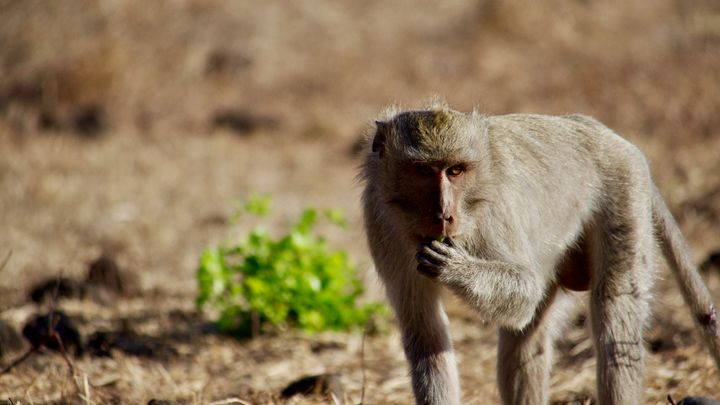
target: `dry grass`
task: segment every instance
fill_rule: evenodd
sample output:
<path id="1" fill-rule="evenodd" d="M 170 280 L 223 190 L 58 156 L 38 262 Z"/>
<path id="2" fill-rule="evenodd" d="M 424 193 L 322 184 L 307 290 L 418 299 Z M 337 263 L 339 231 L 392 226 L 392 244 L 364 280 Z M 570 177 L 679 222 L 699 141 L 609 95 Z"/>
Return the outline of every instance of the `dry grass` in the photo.
<path id="1" fill-rule="evenodd" d="M 204 332 L 206 319 L 193 311 L 194 271 L 199 249 L 227 237 L 225 222 L 238 200 L 253 192 L 273 194 L 279 225 L 293 219 L 305 204 L 343 208 L 351 219 L 351 232 L 331 234 L 332 243 L 349 250 L 365 270 L 370 261 L 361 240 L 357 183 L 353 181 L 358 159 L 349 152 L 365 125 L 382 106 L 394 102 L 412 106 L 432 94 L 442 94 L 458 109 L 478 108 L 489 113 L 524 112 L 558 113 L 579 112 L 598 117 L 647 151 L 657 182 L 680 221 L 698 260 L 720 244 L 720 113 L 720 9 L 715 2 L 678 0 L 589 2 L 450 1 L 340 2 L 325 0 L 246 2 L 189 0 L 141 2 L 0 1 L 0 259 L 13 252 L 0 277 L 0 317 L 18 326 L 39 309 L 25 301 L 25 292 L 33 282 L 60 273 L 77 277 L 100 252 L 112 252 L 122 266 L 139 275 L 144 293 L 109 306 L 87 301 L 60 302 L 62 309 L 78 318 L 83 334 L 127 325 L 175 351 L 175 355 L 146 358 L 117 353 L 111 358 L 76 358 L 73 377 L 60 355 L 35 355 L 0 379 L 0 394 L 27 403 L 56 401 L 141 403 L 155 397 L 199 404 L 236 398 L 253 403 L 284 403 L 277 392 L 287 383 L 305 373 L 341 372 L 350 403 L 359 401 L 362 381 L 359 334 L 285 335 L 241 342 Z M 648 355 L 647 403 L 663 403 L 666 394 L 719 396 L 718 375 L 692 328 L 673 283 L 659 280 L 655 328 L 647 332 L 649 341 L 659 336 L 675 345 L 671 349 Z M 462 306 L 449 303 L 466 403 L 496 403 L 494 332 Z M 408 403 L 411 395 L 396 333 L 368 338 L 365 351 L 367 403 Z M 552 399 L 567 402 L 592 397 L 594 376 L 586 329 L 574 326 L 559 344 Z M 213 126 L 213 116 L 231 110 L 259 125 L 248 134 Z M 711 274 L 707 281 L 720 302 L 720 277 Z M 368 271 L 371 294 L 380 294 Z M 287 403 L 313 403 L 295 398 Z"/>

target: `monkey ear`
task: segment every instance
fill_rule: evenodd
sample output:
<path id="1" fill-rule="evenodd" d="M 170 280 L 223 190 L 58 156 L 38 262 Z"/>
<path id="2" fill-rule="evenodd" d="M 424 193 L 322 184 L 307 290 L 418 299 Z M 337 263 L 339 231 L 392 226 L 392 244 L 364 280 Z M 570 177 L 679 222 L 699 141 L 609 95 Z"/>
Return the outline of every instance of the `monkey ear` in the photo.
<path id="1" fill-rule="evenodd" d="M 384 151 L 387 134 L 390 125 L 386 122 L 380 121 L 375 122 L 377 129 L 373 139 L 371 150 L 373 153 L 378 152 L 380 157 L 382 157 Z"/>

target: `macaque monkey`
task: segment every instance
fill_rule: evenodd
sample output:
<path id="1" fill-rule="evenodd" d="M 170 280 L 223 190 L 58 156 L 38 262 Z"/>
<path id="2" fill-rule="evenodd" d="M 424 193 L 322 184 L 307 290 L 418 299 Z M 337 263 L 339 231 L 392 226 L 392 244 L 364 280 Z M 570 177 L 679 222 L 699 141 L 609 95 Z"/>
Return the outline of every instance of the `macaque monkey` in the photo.
<path id="1" fill-rule="evenodd" d="M 520 114 L 496 116 L 457 112 L 438 102 L 424 111 L 389 111 L 377 124 L 360 176 L 365 182 L 363 200 L 365 225 L 371 254 L 401 329 L 403 347 L 409 363 L 413 390 L 418 404 L 460 404 L 460 389 L 447 318 L 440 301 L 441 288 L 449 289 L 465 303 L 499 326 L 497 374 L 500 395 L 504 404 L 547 404 L 553 340 L 558 334 L 568 313 L 569 291 L 589 291 L 592 330 L 597 361 L 597 399 L 600 404 L 641 404 L 644 365 L 643 332 L 650 310 L 651 288 L 656 275 L 655 245 L 660 245 L 715 361 L 720 368 L 720 328 L 714 306 L 677 225 L 653 183 L 646 159 L 637 148 L 591 117 L 578 115 L 550 116 Z"/>

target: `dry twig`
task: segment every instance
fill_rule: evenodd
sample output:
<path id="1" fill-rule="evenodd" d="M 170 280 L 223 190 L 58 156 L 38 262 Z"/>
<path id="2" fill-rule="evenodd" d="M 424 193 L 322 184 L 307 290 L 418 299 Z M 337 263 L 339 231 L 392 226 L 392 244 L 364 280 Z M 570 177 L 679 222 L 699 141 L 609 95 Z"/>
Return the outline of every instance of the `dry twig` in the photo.
<path id="1" fill-rule="evenodd" d="M 247 405 L 251 405 L 250 403 L 243 400 L 235 397 L 231 397 L 226 399 L 213 402 L 212 402 L 208 405 L 227 405 L 234 404 Z"/>
<path id="2" fill-rule="evenodd" d="M 2 271 L 8 263 L 12 255 L 13 251 L 11 249 L 6 256 L 6 257 L 0 266 L 0 271 Z"/>
<path id="3" fill-rule="evenodd" d="M 82 394 L 79 394 L 79 396 L 83 401 L 83 403 L 88 404 L 92 404 L 91 396 L 90 387 L 88 379 L 87 374 L 83 373 L 83 387 L 84 389 Z"/>
<path id="4" fill-rule="evenodd" d="M 39 350 L 39 346 L 34 346 L 28 350 L 18 358 L 5 367 L 0 371 L 0 376 L 4 375 L 8 373 L 15 367 L 24 361 L 28 358 L 34 353 Z"/>

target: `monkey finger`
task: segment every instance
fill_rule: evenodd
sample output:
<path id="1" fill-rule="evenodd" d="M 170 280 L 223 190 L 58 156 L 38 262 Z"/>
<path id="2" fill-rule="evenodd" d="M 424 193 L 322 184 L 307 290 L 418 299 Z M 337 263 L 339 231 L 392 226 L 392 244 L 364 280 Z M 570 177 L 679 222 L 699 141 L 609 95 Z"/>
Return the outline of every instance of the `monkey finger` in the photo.
<path id="1" fill-rule="evenodd" d="M 415 257 L 417 262 L 422 265 L 431 266 L 436 266 L 440 265 L 444 262 L 441 257 L 435 257 L 423 254 L 422 252 L 418 252 Z"/>
<path id="2" fill-rule="evenodd" d="M 429 250 L 438 251 L 442 249 L 437 247 L 443 245 L 443 243 L 438 241 L 431 240 L 427 240 L 419 244 L 417 250 L 419 252 L 427 251 L 429 248 Z"/>
<path id="3" fill-rule="evenodd" d="M 435 251 L 429 247 L 424 247 L 421 251 L 416 254 L 416 259 L 419 260 L 422 258 L 435 265 L 441 265 L 447 261 L 447 257 L 444 255 Z"/>
<path id="4" fill-rule="evenodd" d="M 427 246 L 433 251 L 446 256 L 450 254 L 454 248 L 450 246 L 444 242 L 436 241 L 431 241 Z"/>
<path id="5" fill-rule="evenodd" d="M 439 272 L 437 268 L 433 266 L 427 266 L 422 264 L 418 264 L 417 269 L 418 272 L 423 275 L 432 279 L 434 279 L 438 277 L 439 276 Z"/>

